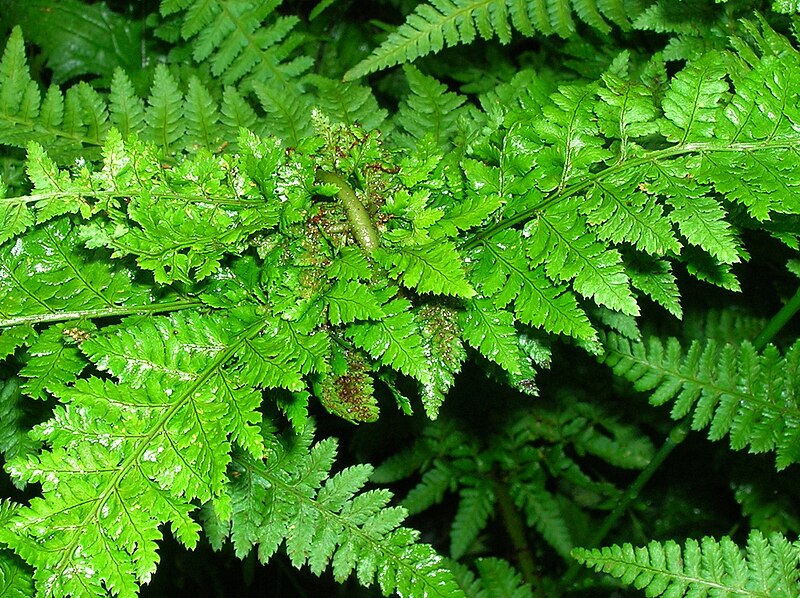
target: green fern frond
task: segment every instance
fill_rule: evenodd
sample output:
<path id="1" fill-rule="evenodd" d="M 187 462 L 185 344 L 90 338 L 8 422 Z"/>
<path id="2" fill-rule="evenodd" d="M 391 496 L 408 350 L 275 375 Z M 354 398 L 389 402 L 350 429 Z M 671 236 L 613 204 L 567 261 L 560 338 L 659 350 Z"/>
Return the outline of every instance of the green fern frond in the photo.
<path id="1" fill-rule="evenodd" d="M 465 113 L 465 97 L 447 90 L 446 86 L 410 65 L 405 65 L 403 70 L 410 89 L 410 94 L 404 98 L 394 119 L 395 125 L 408 135 L 398 136 L 401 143 L 414 148 L 425 136 L 430 136 L 435 144 L 441 148 L 449 148 L 457 129 L 457 122 L 460 116 Z"/>
<path id="2" fill-rule="evenodd" d="M 567 37 L 575 32 L 576 26 L 572 17 L 573 11 L 588 25 L 606 33 L 610 30 L 606 18 L 626 29 L 630 26 L 623 3 L 616 0 L 430 0 L 432 2 L 418 5 L 412 14 L 368 57 L 360 62 L 345 74 L 345 80 L 352 80 L 394 65 L 412 61 L 428 54 L 438 52 L 444 48 L 473 42 L 477 38 L 490 39 L 496 36 L 503 45 L 511 41 L 513 28 L 527 36 L 533 36 L 537 30 L 547 34 L 554 32 L 563 37 Z"/>
<path id="3" fill-rule="evenodd" d="M 796 132 L 790 124 L 800 118 L 800 107 L 791 94 L 800 82 L 796 69 L 800 66 L 800 55 L 794 51 L 784 53 L 781 58 L 768 56 L 759 61 L 746 75 L 737 81 L 735 96 L 716 117 L 715 137 L 723 144 L 742 148 L 734 155 L 719 153 L 704 155 L 697 177 L 700 182 L 710 182 L 731 201 L 744 205 L 751 216 L 758 221 L 768 220 L 774 213 L 795 214 L 800 212 L 800 202 L 796 193 L 800 180 L 793 165 L 800 161 L 797 151 L 787 140 L 796 137 Z M 773 114 L 782 114 L 781 118 L 772 118 Z"/>
<path id="4" fill-rule="evenodd" d="M 480 558 L 475 561 L 480 586 L 483 593 L 478 595 L 488 598 L 531 598 L 534 596 L 532 588 L 522 580 L 522 576 L 507 561 L 497 558 Z"/>
<path id="5" fill-rule="evenodd" d="M 663 122 L 661 129 L 667 139 L 682 145 L 692 141 L 708 140 L 713 137 L 718 106 L 727 100 L 728 85 L 724 80 L 726 71 L 720 55 L 710 54 L 680 72 L 672 81 L 669 89 L 665 95 L 663 105 L 664 114 L 667 120 Z"/>
<path id="6" fill-rule="evenodd" d="M 387 317 L 374 323 L 355 323 L 347 328 L 347 335 L 351 337 L 355 344 L 386 365 L 413 377 L 424 384 L 430 382 L 430 375 L 418 325 L 411 310 L 411 303 L 403 299 L 395 299 L 382 307 Z"/>
<path id="7" fill-rule="evenodd" d="M 47 144 L 49 151 L 73 157 L 80 154 L 83 144 L 98 146 L 102 141 L 99 137 L 91 135 L 84 123 L 84 117 L 91 121 L 96 117 L 91 109 L 96 108 L 95 97 L 86 85 L 70 88 L 66 101 L 58 88 L 51 87 L 43 101 L 37 85 L 31 78 L 27 63 L 21 29 L 15 26 L 8 40 L 0 65 L 0 143 L 23 148 L 32 140 Z M 88 107 L 83 105 L 84 100 L 90 100 Z M 79 88 L 85 90 L 83 98 L 79 92 Z M 96 126 L 93 133 L 99 133 Z"/>
<path id="8" fill-rule="evenodd" d="M 275 16 L 275 9 L 281 4 L 280 0 L 261 2 L 250 0 L 223 1 L 219 0 L 203 1 L 193 0 L 188 2 L 161 2 L 161 15 L 168 16 L 181 13 L 181 36 L 193 45 L 193 58 L 198 62 L 207 62 L 213 75 L 220 78 L 224 84 L 235 84 L 244 79 L 255 81 L 285 83 L 306 71 L 312 63 L 310 58 L 302 56 L 291 58 L 299 39 L 291 32 L 300 20 L 293 16 Z"/>
<path id="9" fill-rule="evenodd" d="M 574 295 L 566 287 L 554 285 L 546 276 L 542 267 L 531 271 L 529 260 L 525 258 L 523 241 L 519 234 L 509 230 L 495 235 L 492 244 L 476 250 L 477 266 L 476 278 L 482 281 L 483 285 L 480 291 L 483 296 L 492 297 L 497 306 L 502 307 L 513 301 L 515 313 L 519 321 L 558 334 L 565 334 L 579 338 L 595 339 L 595 332 L 585 314 L 578 305 Z"/>
<path id="10" fill-rule="evenodd" d="M 22 386 L 22 392 L 35 399 L 47 399 L 46 391 L 53 385 L 72 384 L 88 363 L 75 345 L 78 339 L 88 338 L 91 334 L 92 326 L 68 327 L 64 323 L 51 326 L 41 333 L 28 349 L 28 357 L 24 366 L 18 374 L 26 379 Z"/>
<path id="11" fill-rule="evenodd" d="M 183 136 L 185 126 L 183 122 L 183 95 L 179 89 L 177 83 L 165 65 L 158 65 L 155 72 L 153 84 L 145 113 L 145 120 L 147 127 L 144 138 L 154 143 L 163 150 L 165 155 L 170 155 L 173 144 Z"/>
<path id="12" fill-rule="evenodd" d="M 517 483 L 511 490 L 515 503 L 525 515 L 527 525 L 535 529 L 548 544 L 555 549 L 558 554 L 566 556 L 575 545 L 568 522 L 567 515 L 559 502 L 558 497 L 544 487 L 544 478 L 535 484 L 525 483 L 527 484 Z"/>
<path id="13" fill-rule="evenodd" d="M 572 281 L 573 288 L 579 293 L 610 309 L 633 315 L 638 314 L 639 309 L 630 289 L 630 284 L 624 271 L 621 257 L 619 253 L 593 241 L 585 223 L 578 213 L 578 204 L 565 200 L 556 207 L 546 209 L 541 215 L 526 226 L 525 233 L 532 240 L 525 246 L 533 267 L 542 264 L 549 277 L 558 282 Z"/>
<path id="14" fill-rule="evenodd" d="M 387 118 L 387 111 L 379 106 L 375 97 L 369 88 L 355 83 L 344 83 L 316 75 L 309 75 L 304 79 L 316 88 L 317 105 L 322 112 L 334 122 L 339 122 L 348 125 L 358 124 L 368 130 L 378 129 Z"/>
<path id="15" fill-rule="evenodd" d="M 448 491 L 452 491 L 457 482 L 456 473 L 450 464 L 438 460 L 433 462 L 432 466 L 423 473 L 419 482 L 407 495 L 401 503 L 412 515 L 423 511 L 435 504 L 440 504 Z"/>
<path id="16" fill-rule="evenodd" d="M 796 88 L 795 74 L 800 71 L 800 55 L 777 37 L 772 45 L 780 49 L 759 58 L 755 53 L 734 77 L 726 54 L 716 52 L 692 63 L 675 77 L 660 102 L 644 84 L 627 83 L 609 71 L 600 84 L 563 86 L 547 100 L 536 95 L 527 108 L 497 115 L 505 130 L 472 151 L 483 159 L 465 158 L 461 167 L 480 188 L 476 193 L 501 203 L 494 215 L 495 225 L 472 238 L 465 246 L 476 249 L 491 237 L 495 247 L 479 250 L 475 270 L 483 295 L 498 299 L 504 307 L 518 294 L 519 285 L 511 279 L 496 243 L 527 252 L 532 264 L 543 263 L 546 275 L 556 286 L 567 282 L 569 290 L 624 313 L 636 313 L 639 305 L 631 289 L 636 288 L 678 315 L 681 311 L 676 284 L 668 260 L 677 257 L 694 277 L 734 290 L 739 286 L 730 265 L 748 258 L 734 224 L 756 227 L 767 221 L 794 217 L 800 210 L 797 198 L 796 122 L 800 108 L 789 90 Z M 772 229 L 776 237 L 794 247 L 798 241 L 791 224 Z M 550 326 L 547 330 L 572 334 L 575 326 Z M 522 226 L 520 239 L 505 230 Z M 536 326 L 543 323 L 523 319 L 516 305 L 518 320 Z M 622 58 L 615 68 L 626 70 L 627 59 Z M 743 208 L 752 220 L 737 216 Z M 606 289 L 598 282 L 616 281 Z"/>
<path id="17" fill-rule="evenodd" d="M 124 596 L 135 595 L 138 585 L 148 579 L 157 565 L 156 543 L 162 536 L 157 526 L 169 521 L 178 540 L 190 547 L 197 543 L 199 527 L 189 516 L 194 498 L 205 502 L 222 492 L 232 439 L 255 438 L 250 430 L 261 421 L 256 410 L 261 399 L 252 387 L 264 383 L 247 343 L 256 343 L 269 322 L 251 317 L 247 320 L 200 317 L 196 311 L 167 318 L 129 319 L 99 337 L 85 340 L 80 347 L 96 367 L 112 374 L 118 382 L 93 377 L 51 389 L 62 402 L 52 419 L 36 427 L 33 436 L 52 447 L 35 457 L 18 458 L 7 466 L 16 480 L 43 483 L 43 496 L 19 511 L 3 532 L 3 540 L 36 569 L 36 584 L 42 594 L 95 596 L 104 594 L 104 588 Z M 280 384 L 291 385 L 293 364 L 283 361 L 278 367 L 282 372 Z M 262 346 L 259 355 L 264 360 L 278 359 Z M 248 445 L 250 452 L 260 457 L 264 446 Z M 286 340 L 272 335 L 270 341 L 286 349 Z M 137 501 L 145 501 L 149 509 L 130 510 Z M 234 414 L 247 404 L 250 408 L 243 418 Z M 44 538 L 41 530 L 61 530 Z M 39 550 L 39 543 L 50 546 L 50 550 Z"/>
<path id="18" fill-rule="evenodd" d="M 121 69 L 116 69 L 113 74 L 109 94 L 109 108 L 111 115 L 110 119 L 112 124 L 121 134 L 123 138 L 127 138 L 132 134 L 142 130 L 145 119 L 145 108 L 144 103 L 136 93 L 134 87 L 126 73 Z"/>
<path id="19" fill-rule="evenodd" d="M 34 223 L 34 215 L 25 202 L 13 199 L 6 201 L 6 194 L 7 188 L 0 179 L 0 245 L 5 243 L 10 239 L 14 238 L 22 233 Z"/>
<path id="20" fill-rule="evenodd" d="M 779 470 L 800 460 L 800 409 L 797 396 L 798 376 L 800 369 L 800 343 L 796 343 L 782 357 L 775 347 L 769 346 L 760 355 L 748 341 L 736 345 L 719 343 L 713 340 L 693 341 L 685 350 L 675 338 L 664 341 L 652 336 L 646 343 L 633 343 L 612 333 L 605 341 L 606 351 L 605 360 L 617 374 L 633 382 L 636 390 L 652 392 L 650 402 L 657 406 L 674 400 L 671 415 L 676 420 L 692 413 L 692 430 L 709 428 L 708 435 L 714 441 L 729 435 L 732 448 L 741 449 L 749 446 L 751 452 L 776 451 L 776 464 Z"/>
<path id="21" fill-rule="evenodd" d="M 118 267 L 112 268 L 108 262 L 92 260 L 82 248 L 77 230 L 64 218 L 60 218 L 17 238 L 13 244 L 5 244 L 0 249 L 0 289 L 5 299 L 0 310 L 0 327 L 25 326 L 42 323 L 74 320 L 83 317 L 100 317 L 117 313 L 126 314 L 126 307 L 148 304 L 151 300 L 149 287 L 132 281 L 134 275 L 128 269 Z"/>
<path id="22" fill-rule="evenodd" d="M 234 179 L 234 172 L 238 172 L 238 161 L 230 163 L 203 150 L 174 169 L 161 169 L 152 147 L 133 141 L 125 145 L 117 135 L 111 135 L 107 144 L 106 174 L 113 172 L 114 176 L 98 177 L 98 183 L 107 188 L 98 190 L 101 196 L 129 197 L 126 214 L 120 213 L 117 200 L 112 200 L 108 221 L 90 225 L 85 231 L 92 247 L 105 246 L 115 251 L 114 256 L 134 255 L 140 267 L 153 270 L 157 282 L 164 283 L 179 280 L 187 282 L 205 279 L 219 267 L 223 254 L 237 252 L 243 239 L 249 235 L 277 223 L 277 213 L 261 201 L 254 201 L 254 184 L 242 178 Z M 163 137 L 162 141 L 169 144 L 169 137 Z M 169 126 L 165 125 L 164 133 L 168 134 Z"/>
<path id="23" fill-rule="evenodd" d="M 10 35 L 0 66 L 0 144 L 28 148 L 33 141 L 45 147 L 50 158 L 60 164 L 79 158 L 96 158 L 111 128 L 116 128 L 125 139 L 135 133 L 159 145 L 168 155 L 201 147 L 214 151 L 224 143 L 235 144 L 240 127 L 255 125 L 255 115 L 234 90 L 229 89 L 224 93 L 222 107 L 195 80 L 191 80 L 185 97 L 168 68 L 161 63 L 156 67 L 153 85 L 146 103 L 137 95 L 128 76 L 121 69 L 114 72 L 107 100 L 87 84 L 82 82 L 63 91 L 52 85 L 43 96 L 35 82 L 30 78 L 21 31 L 17 26 Z"/>
<path id="24" fill-rule="evenodd" d="M 0 383 L 0 452 L 7 461 L 19 456 L 25 456 L 31 454 L 38 448 L 38 444 L 28 434 L 27 417 L 23 403 L 23 395 L 20 389 L 20 382 L 18 378 L 12 377 Z"/>
<path id="25" fill-rule="evenodd" d="M 465 298 L 470 298 L 476 294 L 460 264 L 461 261 L 456 247 L 449 242 L 440 240 L 417 246 L 407 246 L 393 252 L 379 250 L 373 254 L 375 258 L 388 272 L 392 278 L 399 278 L 403 285 L 423 293 L 442 294 Z"/>
<path id="26" fill-rule="evenodd" d="M 19 557 L 3 549 L 0 553 L 0 596 L 11 598 L 26 598 L 34 595 L 35 591 L 31 572 L 24 564 Z M 19 505 L 5 499 L 0 504 L 0 526 L 5 527 L 19 508 Z"/>
<path id="27" fill-rule="evenodd" d="M 258 134 L 264 133 L 258 122 L 258 118 L 254 110 L 233 86 L 224 86 L 222 104 L 220 107 L 220 122 L 230 130 L 234 131 L 248 130 Z M 231 139 L 227 141 L 236 148 L 238 140 Z"/>
<path id="28" fill-rule="evenodd" d="M 754 529 L 748 537 L 747 545 L 743 550 L 727 537 L 717 540 L 706 536 L 700 542 L 690 539 L 682 546 L 671 540 L 663 542 L 652 541 L 647 546 L 636 548 L 627 544 L 589 550 L 581 548 L 574 549 L 572 555 L 581 563 L 619 579 L 623 583 L 645 591 L 647 596 L 690 596 L 722 593 L 729 595 L 767 598 L 777 596 L 799 596 L 798 565 L 800 561 L 800 549 L 776 532 L 767 536 Z"/>
<path id="29" fill-rule="evenodd" d="M 253 89 L 260 102 L 261 106 L 266 113 L 263 126 L 267 133 L 282 139 L 289 147 L 296 147 L 313 132 L 313 125 L 309 117 L 313 107 L 313 101 L 311 97 L 292 86 L 273 82 L 269 86 L 259 81 L 254 81 Z"/>
<path id="30" fill-rule="evenodd" d="M 386 315 L 381 308 L 377 298 L 367 285 L 356 281 L 340 281 L 331 287 L 325 294 L 325 301 L 328 308 L 329 318 L 332 324 L 337 325 L 346 324 L 358 320 L 381 319 Z"/>
<path id="31" fill-rule="evenodd" d="M 490 516 L 495 510 L 495 496 L 490 485 L 486 484 L 480 484 L 476 486 L 466 488 L 460 493 L 458 508 L 451 527 L 450 540 L 450 550 L 451 558 L 458 559 L 464 555 L 486 525 Z"/>
<path id="32" fill-rule="evenodd" d="M 672 272 L 672 265 L 666 260 L 660 260 L 645 256 L 638 255 L 636 256 L 624 256 L 626 271 L 631 281 L 632 286 L 645 294 L 658 304 L 662 306 L 679 319 L 683 312 L 680 300 L 680 294 L 675 277 Z"/>
<path id="33" fill-rule="evenodd" d="M 464 339 L 484 356 L 491 361 L 496 363 L 511 374 L 520 374 L 522 370 L 521 362 L 522 358 L 519 348 L 513 314 L 507 311 L 494 309 L 490 299 L 481 298 L 468 302 L 468 307 L 462 316 L 462 326 Z"/>
<path id="34" fill-rule="evenodd" d="M 354 573 L 360 585 L 369 586 L 376 581 L 385 595 L 396 592 L 403 596 L 463 596 L 443 561 L 428 545 L 417 543 L 417 532 L 400 526 L 406 515 L 404 508 L 387 506 L 392 494 L 384 490 L 362 491 L 372 469 L 368 464 L 347 468 L 329 478 L 336 451 L 336 441 L 328 438 L 310 447 L 314 427 L 309 425 L 302 436 L 283 440 L 273 436 L 263 462 L 235 456 L 232 465 L 234 476 L 226 487 L 230 498 L 230 535 L 237 553 L 242 556 L 257 545 L 259 559 L 266 563 L 284 541 L 291 562 L 295 567 L 308 566 L 315 575 L 331 567 L 335 580 L 342 582 Z"/>
<path id="35" fill-rule="evenodd" d="M 219 129 L 218 124 L 219 116 L 216 103 L 210 94 L 197 77 L 192 77 L 189 82 L 185 99 L 184 116 L 186 123 L 185 134 L 187 138 L 184 142 L 189 147 L 214 148 L 220 146 L 223 140 L 219 135 Z"/>

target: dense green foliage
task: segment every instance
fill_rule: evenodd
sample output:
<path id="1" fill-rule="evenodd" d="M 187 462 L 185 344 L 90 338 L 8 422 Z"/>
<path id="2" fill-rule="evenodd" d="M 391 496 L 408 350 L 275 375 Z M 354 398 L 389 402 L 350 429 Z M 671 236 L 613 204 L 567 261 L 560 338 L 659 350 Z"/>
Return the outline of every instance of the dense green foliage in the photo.
<path id="1" fill-rule="evenodd" d="M 239 591 L 226 584 L 216 595 L 242 594 L 257 574 L 281 596 L 327 591 L 352 596 L 575 596 L 638 590 L 649 596 L 800 596 L 796 465 L 800 459 L 800 342 L 793 317 L 800 308 L 800 55 L 798 7 L 793 2 L 629 0 L 353 0 L 283 3 L 279 0 L 0 1 L 0 256 L 0 445 L 4 466 L 0 521 L 0 596 L 93 596 L 210 591 L 202 580 L 243 559 Z M 197 572 L 180 565 L 194 550 L 207 560 Z"/>

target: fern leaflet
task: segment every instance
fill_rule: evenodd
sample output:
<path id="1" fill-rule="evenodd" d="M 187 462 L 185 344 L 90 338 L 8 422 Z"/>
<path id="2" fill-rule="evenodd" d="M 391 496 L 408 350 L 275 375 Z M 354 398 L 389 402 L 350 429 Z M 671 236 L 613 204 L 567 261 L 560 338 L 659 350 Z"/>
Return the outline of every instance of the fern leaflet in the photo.
<path id="1" fill-rule="evenodd" d="M 732 448 L 741 449 L 749 445 L 752 452 L 776 451 L 776 464 L 780 470 L 800 460 L 800 410 L 797 393 L 800 370 L 800 343 L 795 343 L 782 357 L 774 346 L 770 346 L 760 355 L 747 340 L 739 345 L 717 343 L 712 339 L 705 342 L 693 341 L 686 350 L 674 337 L 664 342 L 652 336 L 645 343 L 633 343 L 613 333 L 606 340 L 606 361 L 616 374 L 631 380 L 637 390 L 652 392 L 651 402 L 657 406 L 674 400 L 671 415 L 675 420 L 692 413 L 692 428 L 698 430 L 709 428 L 708 437 L 717 441 L 728 434 Z"/>
<path id="2" fill-rule="evenodd" d="M 730 595 L 767 598 L 775 596 L 798 596 L 798 565 L 800 553 L 796 544 L 792 544 L 779 534 L 775 533 L 766 536 L 755 529 L 750 534 L 744 552 L 728 536 L 717 540 L 706 536 L 701 541 L 689 540 L 682 546 L 673 541 L 659 542 L 653 541 L 644 547 L 635 548 L 629 544 L 589 550 L 580 548 L 574 549 L 572 554 L 580 562 L 619 579 L 625 584 L 645 591 L 647 596 L 690 596 L 723 593 Z"/>
<path id="3" fill-rule="evenodd" d="M 597 0 L 432 0 L 417 6 L 412 14 L 368 57 L 360 62 L 345 74 L 345 80 L 357 79 L 375 71 L 414 60 L 420 57 L 463 43 L 470 43 L 477 38 L 490 39 L 496 35 L 503 45 L 511 42 L 512 28 L 532 37 L 537 30 L 547 33 L 555 32 L 564 38 L 570 36 L 576 29 L 572 16 L 573 9 L 584 22 L 602 31 L 608 31 L 609 27 L 604 17 L 612 20 L 627 29 L 629 23 L 620 2 Z"/>
<path id="4" fill-rule="evenodd" d="M 387 506 L 392 494 L 384 490 L 361 491 L 372 470 L 368 464 L 347 468 L 329 478 L 337 443 L 331 438 L 310 446 L 314 426 L 307 426 L 301 437 L 283 439 L 272 436 L 264 462 L 235 455 L 232 465 L 235 476 L 228 484 L 226 498 L 215 502 L 210 520 L 219 520 L 225 533 L 214 537 L 216 546 L 229 534 L 239 555 L 244 555 L 257 545 L 259 559 L 265 563 L 284 541 L 291 563 L 298 567 L 306 565 L 317 575 L 330 566 L 336 579 L 341 582 L 354 572 L 361 585 L 370 586 L 376 579 L 384 595 L 396 592 L 403 596 L 432 596 L 455 597 L 463 595 L 442 561 L 429 546 L 417 542 L 417 532 L 399 526 L 407 514 L 403 508 Z"/>

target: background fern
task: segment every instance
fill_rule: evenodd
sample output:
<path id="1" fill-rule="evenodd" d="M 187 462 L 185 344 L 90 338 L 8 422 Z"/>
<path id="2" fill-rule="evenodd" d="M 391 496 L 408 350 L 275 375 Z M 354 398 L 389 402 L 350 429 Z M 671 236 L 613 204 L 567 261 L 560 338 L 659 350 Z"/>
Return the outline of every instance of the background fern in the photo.
<path id="1" fill-rule="evenodd" d="M 567 37 L 576 32 L 575 14 L 585 23 L 603 32 L 611 31 L 608 20 L 625 29 L 631 27 L 626 11 L 630 9 L 622 1 L 566 0 L 538 1 L 530 2 L 523 0 L 435 0 L 430 3 L 420 3 L 405 22 L 394 31 L 371 56 L 356 65 L 344 75 L 348 79 L 356 79 L 374 71 L 421 57 L 461 43 L 470 43 L 478 37 L 490 39 L 496 36 L 502 44 L 510 43 L 513 29 L 530 37 L 539 32 Z"/>
<path id="2" fill-rule="evenodd" d="M 778 534 L 766 538 L 757 531 L 750 534 L 744 556 L 729 538 L 723 537 L 719 542 L 711 538 L 704 538 L 699 542 L 690 539 L 683 547 L 671 541 L 662 544 L 654 541 L 646 547 L 635 549 L 630 545 L 594 551 L 576 550 L 574 554 L 578 560 L 621 579 L 652 596 L 668 595 L 672 596 L 703 595 L 716 590 L 746 596 L 797 596 L 797 547 Z M 770 571 L 770 575 L 761 575 L 764 570 Z"/>

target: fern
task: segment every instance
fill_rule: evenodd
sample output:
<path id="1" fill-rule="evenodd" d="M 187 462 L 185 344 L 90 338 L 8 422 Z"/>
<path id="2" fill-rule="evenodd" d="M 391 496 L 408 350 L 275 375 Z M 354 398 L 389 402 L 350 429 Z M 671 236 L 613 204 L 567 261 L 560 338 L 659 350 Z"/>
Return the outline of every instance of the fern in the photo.
<path id="1" fill-rule="evenodd" d="M 567 37 L 575 32 L 576 26 L 572 16 L 573 11 L 588 25 L 604 32 L 610 31 L 606 18 L 625 28 L 630 26 L 623 3 L 588 0 L 563 0 L 541 1 L 511 0 L 435 0 L 428 4 L 424 3 L 417 6 L 413 13 L 367 58 L 360 62 L 346 73 L 345 78 L 351 80 L 396 64 L 404 63 L 458 44 L 472 42 L 477 38 L 490 39 L 496 36 L 503 45 L 511 41 L 512 31 L 516 30 L 527 36 L 533 36 L 536 31 Z"/>
<path id="2" fill-rule="evenodd" d="M 748 446 L 752 452 L 775 451 L 778 470 L 798 461 L 797 414 L 797 377 L 800 346 L 796 343 L 782 356 L 772 345 L 759 354 L 748 341 L 736 345 L 694 340 L 685 351 L 676 339 L 670 339 L 665 343 L 653 336 L 645 343 L 632 343 L 616 335 L 610 335 L 606 342 L 607 351 L 605 360 L 617 374 L 631 380 L 639 391 L 653 391 L 650 401 L 657 406 L 674 400 L 671 415 L 676 420 L 692 413 L 692 428 L 698 430 L 709 428 L 708 437 L 715 441 L 729 435 L 732 449 L 741 449 Z"/>
<path id="3" fill-rule="evenodd" d="M 395 120 L 411 139 L 400 137 L 401 142 L 412 147 L 427 136 L 431 137 L 433 142 L 440 147 L 449 147 L 456 132 L 459 115 L 464 112 L 463 106 L 465 99 L 457 94 L 445 91 L 445 87 L 434 79 L 425 75 L 412 66 L 405 66 L 404 71 L 411 93 L 400 107 Z"/>
<path id="4" fill-rule="evenodd" d="M 218 547 L 229 534 L 237 554 L 244 555 L 257 544 L 259 559 L 266 562 L 284 540 L 291 563 L 298 567 L 306 565 L 317 575 L 330 566 L 336 579 L 343 582 L 353 572 L 362 585 L 370 586 L 376 579 L 384 595 L 396 592 L 404 596 L 457 596 L 462 595 L 442 561 L 429 546 L 416 543 L 417 532 L 399 526 L 406 514 L 401 507 L 387 507 L 391 494 L 383 490 L 360 491 L 372 471 L 369 466 L 357 466 L 345 469 L 331 477 L 329 471 L 335 456 L 336 444 L 331 438 L 309 448 L 314 429 L 309 425 L 301 437 L 281 441 L 276 436 L 268 448 L 265 460 L 260 463 L 244 456 L 234 456 L 231 467 L 232 477 L 224 498 L 209 504 L 207 525 L 224 515 L 215 529 L 224 529 L 225 533 L 211 536 L 212 542 Z"/>
<path id="5" fill-rule="evenodd" d="M 126 138 L 133 132 L 160 145 L 167 155 L 198 146 L 213 150 L 223 143 L 235 143 L 240 126 L 253 125 L 252 108 L 244 106 L 235 90 L 227 90 L 219 107 L 199 81 L 191 80 L 186 98 L 174 77 L 165 66 L 159 65 L 155 70 L 154 82 L 146 103 L 138 96 L 128 75 L 119 69 L 114 72 L 107 100 L 84 82 L 67 89 L 66 94 L 54 85 L 43 95 L 31 77 L 26 61 L 21 29 L 15 28 L 9 40 L 0 65 L 0 82 L 4 90 L 0 100 L 0 143 L 25 148 L 33 141 L 47 147 L 48 155 L 58 163 L 66 163 L 77 157 L 96 158 L 112 126 Z M 218 111 L 224 114 L 217 124 L 214 114 Z"/>
<path id="6" fill-rule="evenodd" d="M 754 15 L 747 1 L 700 2 L 691 22 L 669 3 L 604 0 L 441 0 L 421 2 L 297 4 L 243 0 L 163 0 L 153 15 L 72 1 L 16 7 L 3 1 L 10 33 L 0 66 L 0 445 L 10 484 L 0 511 L 0 589 L 13 595 L 134 596 L 156 573 L 164 531 L 191 550 L 206 536 L 215 549 L 272 564 L 278 553 L 296 568 L 402 595 L 544 596 L 609 588 L 615 581 L 585 575 L 569 554 L 652 593 L 797 593 L 792 510 L 777 518 L 792 479 L 766 480 L 745 460 L 726 484 L 754 529 L 743 557 L 729 539 L 660 543 L 649 538 L 738 527 L 735 512 L 705 505 L 688 491 L 694 460 L 657 472 L 684 432 L 683 422 L 671 435 L 660 411 L 630 410 L 631 387 L 609 383 L 604 364 L 696 429 L 750 452 L 775 452 L 779 470 L 797 461 L 796 402 L 798 346 L 788 323 L 800 304 L 784 265 L 797 272 L 800 56 L 785 17 Z M 138 49 L 113 43 L 108 57 L 82 54 L 72 67 L 56 39 L 72 39 L 87 21 L 104 34 L 75 44 L 101 49 L 128 30 Z M 369 58 L 374 28 L 396 8 L 409 16 Z M 344 437 L 351 458 L 395 454 L 380 467 L 337 461 L 332 430 Z M 740 318 L 708 311 L 744 288 Z M 407 480 L 400 507 L 389 492 L 366 485 Z M 404 70 L 367 83 L 344 82 L 396 64 Z M 411 512 L 435 548 L 402 523 Z M 441 50 L 475 42 L 453 61 Z M 754 279 L 770 274 L 755 302 Z M 644 43 L 632 30 L 660 32 Z M 314 420 L 327 432 L 313 445 Z M 659 340 L 658 329 L 688 340 Z M 38 47 L 24 45 L 20 22 Z M 532 39 L 503 51 L 519 34 Z"/>
<path id="7" fill-rule="evenodd" d="M 274 12 L 281 1 L 255 2 L 249 0 L 198 2 L 191 0 L 168 0 L 161 3 L 161 14 L 167 17 L 182 14 L 180 32 L 183 39 L 194 39 L 193 58 L 199 62 L 208 62 L 213 76 L 222 77 L 223 83 L 232 84 L 246 76 L 263 82 L 273 79 L 285 81 L 302 73 L 310 66 L 310 59 L 301 56 L 285 62 L 297 42 L 291 32 L 298 22 L 298 18 L 274 16 Z M 269 24 L 263 24 L 269 19 Z"/>
<path id="8" fill-rule="evenodd" d="M 608 431 L 595 425 L 595 420 L 608 422 L 608 418 L 585 404 L 572 402 L 560 416 L 541 408 L 534 412 L 514 414 L 504 432 L 484 442 L 454 425 L 443 422 L 430 425 L 414 446 L 391 458 L 376 470 L 373 480 L 383 482 L 394 481 L 409 477 L 419 470 L 422 478 L 401 503 L 412 513 L 419 513 L 442 501 L 448 492 L 458 492 L 458 506 L 450 528 L 450 553 L 455 560 L 479 546 L 478 537 L 487 527 L 490 517 L 501 517 L 513 541 L 516 525 L 526 525 L 533 529 L 564 558 L 575 545 L 567 518 L 570 511 L 569 502 L 556 497 L 547 487 L 549 476 L 555 472 L 586 491 L 614 494 L 614 489 L 590 477 L 560 446 L 566 442 L 579 454 L 593 454 L 619 467 L 642 468 L 649 462 L 654 448 L 647 442 L 630 442 L 634 431 L 619 422 L 607 423 Z M 530 549 L 515 544 L 516 551 Z M 512 462 L 507 455 L 516 455 Z"/>
<path id="9" fill-rule="evenodd" d="M 744 552 L 728 536 L 717 540 L 707 537 L 699 541 L 688 539 L 683 547 L 672 541 L 661 542 L 653 541 L 645 547 L 635 548 L 628 544 L 592 550 L 576 549 L 572 552 L 575 558 L 599 571 L 604 571 L 626 584 L 645 591 L 647 596 L 663 596 L 706 595 L 720 592 L 744 596 L 797 596 L 797 575 L 798 548 L 779 534 L 764 535 L 756 531 L 750 534 Z"/>
<path id="10" fill-rule="evenodd" d="M 0 419 L 0 450 L 8 458 L 13 458 L 20 455 L 30 454 L 38 448 L 38 444 L 27 435 L 28 417 L 24 410 L 23 395 L 21 391 L 19 381 L 15 379 L 9 379 L 4 382 L 0 391 L 0 408 L 2 415 Z"/>

